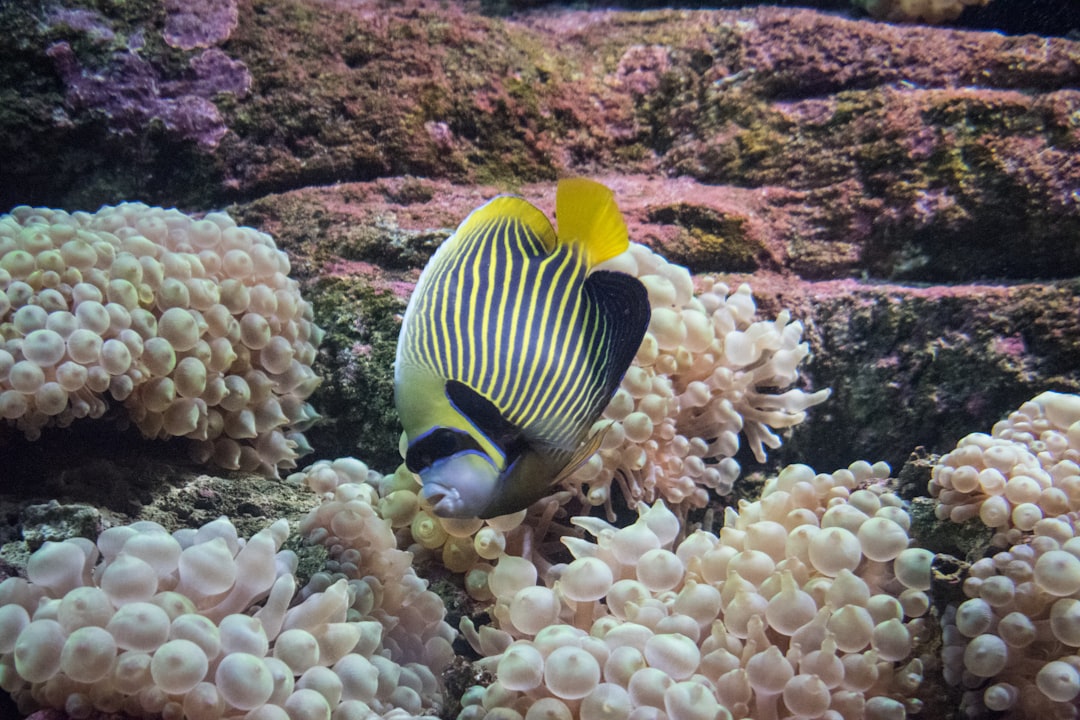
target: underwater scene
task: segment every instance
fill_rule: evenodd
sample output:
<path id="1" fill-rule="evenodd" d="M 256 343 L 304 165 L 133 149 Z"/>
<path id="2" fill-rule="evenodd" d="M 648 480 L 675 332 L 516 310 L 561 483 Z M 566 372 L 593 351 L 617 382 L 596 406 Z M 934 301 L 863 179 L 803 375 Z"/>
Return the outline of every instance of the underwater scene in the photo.
<path id="1" fill-rule="evenodd" d="M 1080 4 L 1075 0 L 807 0 L 803 3 L 478 0 L 0 0 L 0 720 L 876 720 L 1071 719 L 1080 716 Z"/>

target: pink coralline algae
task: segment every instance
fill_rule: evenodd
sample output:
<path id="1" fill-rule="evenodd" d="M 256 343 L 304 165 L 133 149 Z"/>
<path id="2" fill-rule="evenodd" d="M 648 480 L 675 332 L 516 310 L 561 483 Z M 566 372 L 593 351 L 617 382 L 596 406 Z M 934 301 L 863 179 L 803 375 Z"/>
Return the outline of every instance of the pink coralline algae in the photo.
<path id="1" fill-rule="evenodd" d="M 327 266 L 324 271 L 326 276 L 342 277 L 361 277 L 367 285 L 378 292 L 389 292 L 403 301 L 407 301 L 415 286 L 415 282 L 410 282 L 395 279 L 387 274 L 383 269 L 371 263 L 360 261 L 343 261 L 335 262 Z"/>
<path id="2" fill-rule="evenodd" d="M 620 60 L 616 73 L 617 82 L 627 89 L 634 96 L 642 97 L 658 89 L 663 75 L 671 69 L 669 50 L 661 45 L 634 45 L 627 49 Z"/>
<path id="3" fill-rule="evenodd" d="M 975 32 L 864 23 L 839 17 L 806 12 L 787 12 L 775 7 L 754 13 L 755 22 L 740 34 L 746 65 L 754 69 L 757 79 L 777 89 L 798 88 L 799 95 L 811 95 L 814 88 L 834 89 L 900 83 L 923 87 L 960 87 L 970 85 L 1001 88 L 1054 88 L 1075 80 L 1080 70 L 1069 58 L 1070 40 L 1049 37 L 1036 46 L 1027 39 Z"/>

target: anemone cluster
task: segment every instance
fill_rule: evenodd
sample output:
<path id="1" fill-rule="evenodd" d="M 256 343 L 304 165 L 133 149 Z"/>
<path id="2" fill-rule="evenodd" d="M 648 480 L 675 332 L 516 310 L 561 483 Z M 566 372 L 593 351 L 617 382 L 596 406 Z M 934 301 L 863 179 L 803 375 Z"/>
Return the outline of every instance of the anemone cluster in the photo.
<path id="1" fill-rule="evenodd" d="M 311 306 L 301 298 L 297 281 L 288 278 L 289 260 L 267 234 L 238 225 L 225 213 L 211 213 L 199 221 L 177 211 L 127 203 L 90 213 L 20 207 L 0 218 L 0 415 L 33 439 L 48 425 L 66 426 L 80 417 L 99 418 L 107 412 L 109 399 L 123 404 L 131 421 L 149 438 L 185 437 L 195 440 L 193 455 L 230 469 L 256 470 L 276 474 L 278 467 L 294 468 L 297 457 L 309 448 L 301 432 L 317 417 L 306 399 L 320 382 L 310 367 L 322 332 L 313 324 Z"/>
<path id="2" fill-rule="evenodd" d="M 653 313 L 649 328 L 631 367 L 594 430 L 605 432 L 600 450 L 568 480 L 590 505 L 606 505 L 611 516 L 611 484 L 618 483 L 627 502 L 663 500 L 674 508 L 705 507 L 710 493 L 728 494 L 741 469 L 733 457 L 739 449 L 739 434 L 744 435 L 759 462 L 765 460 L 765 448 L 778 448 L 781 440 L 772 430 L 791 427 L 805 420 L 805 410 L 828 399 L 829 389 L 808 393 L 794 387 L 799 379 L 798 366 L 810 351 L 801 339 L 803 327 L 784 310 L 774 321 L 755 320 L 756 307 L 749 287 L 744 284 L 734 291 L 710 277 L 701 278 L 696 293 L 687 268 L 672 264 L 643 245 L 631 244 L 629 251 L 603 265 L 638 277 L 647 289 Z"/>
<path id="3" fill-rule="evenodd" d="M 949 607 L 944 616 L 943 654 L 945 680 L 965 689 L 963 703 L 969 714 L 980 715 L 989 711 L 1006 713 L 1010 717 L 1058 717 L 1074 711 L 1073 702 L 1080 693 L 1080 540 L 1075 518 L 1043 521 L 1026 541 L 973 564 L 962 587 L 967 600 Z"/>
<path id="4" fill-rule="evenodd" d="M 974 433 L 962 438 L 955 449 L 942 456 L 934 466 L 928 491 L 938 502 L 935 511 L 938 518 L 961 522 L 976 517 L 996 532 L 992 542 L 1001 548 L 1016 545 L 1044 519 L 1080 511 L 1080 400 L 1078 396 L 1044 391 L 994 426 L 990 434 Z"/>
<path id="5" fill-rule="evenodd" d="M 417 503 L 415 476 L 403 470 L 385 477 L 352 458 L 318 462 L 289 479 L 311 487 L 322 501 L 300 524 L 304 537 L 329 549 L 329 561 L 295 595 L 295 556 L 279 549 L 288 527 L 279 520 L 244 544 L 226 520 L 169 535 L 151 522 L 108 529 L 95 545 L 81 539 L 46 545 L 31 559 L 27 577 L 0 583 L 0 654 L 0 685 L 27 706 L 63 707 L 75 718 L 95 708 L 163 718 L 277 720 L 299 717 L 412 717 L 439 709 L 444 697 L 437 675 L 453 657 L 443 603 L 414 575 L 408 548 L 468 567 L 473 596 L 489 604 L 490 624 L 477 628 L 466 618 L 460 628 L 496 681 L 465 692 L 460 718 L 669 718 L 903 718 L 918 712 L 925 643 L 937 634 L 929 597 L 933 551 L 912 546 L 906 505 L 892 493 L 888 466 L 859 462 L 827 475 L 796 464 L 765 483 L 760 499 L 727 511 L 719 534 L 698 530 L 682 538 L 682 521 L 661 502 L 638 505 L 638 521 L 623 528 L 586 515 L 570 519 L 595 539 L 562 538 L 574 560 L 551 565 L 529 549 L 558 499 L 520 514 L 473 523 L 435 519 Z M 942 654 L 945 679 L 963 686 L 966 713 L 1004 712 L 1008 718 L 1067 712 L 1080 691 L 1080 564 L 1074 515 L 1044 518 L 1011 549 L 973 564 L 963 586 L 969 600 L 945 611 Z M 255 704 L 264 670 L 274 678 L 271 695 Z M 1055 408 L 1072 407 L 1072 400 L 1057 398 Z M 1051 411 L 1058 424 L 1072 417 Z"/>
<path id="6" fill-rule="evenodd" d="M 147 521 L 106 529 L 94 544 L 81 538 L 46 544 L 28 560 L 27 579 L 9 578 L 0 584 L 0 685 L 28 711 L 35 706 L 63 708 L 71 718 L 88 717 L 93 711 L 122 712 L 133 717 L 200 720 L 242 716 L 250 720 L 283 720 L 320 717 L 347 720 L 372 717 L 411 718 L 441 704 L 440 686 L 430 664 L 391 660 L 383 623 L 354 613 L 357 589 L 344 579 L 296 596 L 296 553 L 280 549 L 289 532 L 287 521 L 277 520 L 245 542 L 225 517 L 198 528 L 168 533 L 161 526 Z"/>
<path id="7" fill-rule="evenodd" d="M 344 458 L 333 461 L 321 461 L 289 477 L 290 481 L 303 483 L 320 495 L 323 501 L 300 522 L 300 532 L 309 542 L 321 544 L 329 550 L 329 558 L 321 571 L 313 575 L 300 597 L 345 582 L 350 590 L 349 619 L 378 621 L 382 626 L 382 642 L 388 658 L 404 665 L 420 664 L 437 675 L 449 664 L 454 655 L 451 644 L 455 637 L 453 629 L 444 621 L 445 609 L 443 602 L 413 570 L 413 553 L 399 549 L 391 518 L 393 499 L 383 500 L 375 487 L 384 478 L 356 459 Z M 402 687 L 396 705 L 415 713 L 442 701 L 436 686 L 425 686 L 423 693 L 415 697 Z"/>
<path id="8" fill-rule="evenodd" d="M 319 503 L 298 525 L 306 542 L 323 547 L 327 559 L 298 591 L 296 554 L 281 548 L 290 527 L 279 519 L 245 542 L 226 518 L 174 534 L 150 521 L 108 528 L 97 539 L 48 543 L 30 557 L 26 575 L 0 582 L 0 685 L 22 708 L 59 707 L 74 719 L 100 711 L 167 720 L 333 720 L 428 717 L 445 709 L 441 674 L 455 656 L 444 603 L 413 570 L 414 560 L 431 560 L 462 576 L 465 590 L 492 618 L 479 629 L 466 617 L 460 630 L 495 680 L 464 693 L 460 720 L 800 718 L 892 720 L 918 713 L 925 646 L 938 632 L 929 597 L 934 552 L 913 545 L 908 507 L 892 492 L 889 467 L 860 462 L 827 475 L 796 464 L 767 481 L 759 499 L 728 508 L 718 535 L 701 529 L 684 536 L 686 511 L 729 489 L 740 469 L 732 458 L 743 436 L 759 458 L 829 393 L 796 389 L 807 346 L 787 313 L 759 322 L 749 288 L 699 280 L 639 245 L 609 265 L 640 277 L 648 290 L 654 316 L 643 345 L 596 430 L 606 432 L 600 450 L 567 484 L 525 511 L 484 521 L 435 517 L 419 498 L 419 479 L 403 466 L 385 477 L 352 458 L 318 462 L 288 478 L 316 493 Z M 216 212 L 201 220 L 144 205 L 124 205 L 91 214 L 17 208 L 0 223 L 0 414 L 32 438 L 45 427 L 103 415 L 113 399 L 148 437 L 191 437 L 198 457 L 231 468 L 292 468 L 313 413 L 305 401 L 317 382 L 310 366 L 320 334 L 273 240 Z M 930 486 L 939 519 L 979 519 L 994 530 L 994 553 L 972 564 L 962 585 L 966 600 L 945 609 L 941 634 L 944 679 L 963 688 L 965 714 L 1068 716 L 1080 693 L 1080 397 L 1044 392 L 986 433 L 967 436 L 935 466 Z M 612 512 L 613 483 L 639 515 L 629 527 L 567 512 L 574 497 Z M 573 559 L 560 563 L 551 539 Z"/>
<path id="9" fill-rule="evenodd" d="M 966 600 L 948 607 L 944 615 L 943 656 L 945 680 L 964 689 L 963 706 L 969 715 L 1000 713 L 1007 717 L 1072 716 L 1080 689 L 1080 545 L 1077 520 L 1080 507 L 1080 396 L 1046 391 L 1029 401 L 994 426 L 990 434 L 975 433 L 962 439 L 954 450 L 941 457 L 933 471 L 929 492 L 938 499 L 938 518 L 961 522 L 976 518 L 995 530 L 990 553 L 972 564 L 962 585 Z"/>
<path id="10" fill-rule="evenodd" d="M 791 387 L 798 381 L 797 367 L 809 352 L 806 343 L 800 342 L 803 327 L 784 312 L 774 321 L 754 321 L 755 307 L 749 287 L 744 285 L 734 292 L 706 277 L 696 294 L 687 268 L 669 263 L 643 245 L 631 244 L 630 251 L 604 265 L 639 277 L 649 292 L 653 320 L 633 364 L 595 429 L 605 432 L 601 450 L 567 481 L 567 486 L 526 510 L 499 518 L 454 520 L 435 516 L 420 502 L 420 480 L 403 465 L 387 477 L 369 471 L 366 483 L 378 491 L 378 512 L 399 535 L 399 543 L 422 559 L 433 556 L 451 572 L 463 574 L 466 591 L 478 601 L 492 598 L 487 579 L 506 555 L 522 557 L 544 570 L 549 564 L 542 546 L 550 531 L 560 531 L 555 518 L 565 521 L 567 503 L 575 495 L 588 506 L 605 506 L 612 513 L 612 484 L 617 483 L 628 505 L 661 499 L 678 511 L 704 506 L 711 492 L 728 493 L 740 469 L 733 456 L 743 433 L 757 456 L 764 460 L 766 447 L 777 448 L 781 440 L 771 429 L 791 427 L 805 419 L 805 409 L 827 399 L 829 390 L 808 393 L 794 388 L 776 395 L 771 389 Z M 329 498 L 338 485 L 363 482 L 324 462 L 296 477 Z M 350 490 L 368 495 L 372 488 Z"/>
<path id="11" fill-rule="evenodd" d="M 930 564 L 910 555 L 907 532 L 910 520 L 901 500 L 887 489 L 888 466 L 859 463 L 831 474 L 817 474 L 807 466 L 790 466 L 767 484 L 760 500 L 730 511 L 719 536 L 699 530 L 679 542 L 680 520 L 661 503 L 640 506 L 636 523 L 620 528 L 593 517 L 572 518 L 596 540 L 563 539 L 575 559 L 542 572 L 522 558 L 502 557 L 489 577 L 494 624 L 477 630 L 466 620 L 461 628 L 497 681 L 466 693 L 459 720 L 533 718 L 664 718 L 690 720 L 721 718 L 815 718 L 827 713 L 844 720 L 898 718 L 919 708 L 913 696 L 922 679 L 922 662 L 911 655 L 914 645 L 926 631 Z"/>
<path id="12" fill-rule="evenodd" d="M 433 561 L 450 572 L 463 575 L 464 589 L 475 599 L 483 602 L 491 599 L 488 578 L 499 558 L 513 555 L 545 568 L 547 564 L 536 544 L 544 540 L 554 527 L 552 520 L 570 497 L 566 492 L 558 493 L 519 513 L 487 519 L 454 519 L 438 517 L 421 503 L 419 478 L 403 464 L 392 474 L 384 476 L 370 468 L 361 473 L 353 469 L 346 458 L 330 462 L 321 460 L 303 471 L 288 476 L 290 481 L 310 487 L 327 501 L 304 523 L 320 523 L 325 530 L 314 529 L 311 537 L 324 540 L 334 547 L 335 526 L 340 527 L 355 507 L 332 501 L 336 498 L 362 498 L 388 527 L 398 546 L 407 549 L 408 553 L 396 553 L 382 540 L 383 562 L 401 564 L 412 558 L 421 563 Z M 338 511 L 348 514 L 337 519 Z"/>

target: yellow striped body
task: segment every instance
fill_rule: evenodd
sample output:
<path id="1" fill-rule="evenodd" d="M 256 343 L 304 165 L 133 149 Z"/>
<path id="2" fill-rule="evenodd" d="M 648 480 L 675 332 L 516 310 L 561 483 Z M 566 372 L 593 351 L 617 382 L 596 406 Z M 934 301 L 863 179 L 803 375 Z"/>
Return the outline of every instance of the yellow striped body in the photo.
<path id="1" fill-rule="evenodd" d="M 468 502 L 436 502 L 436 512 L 461 516 L 500 514 L 508 506 L 538 499 L 579 448 L 587 432 L 608 401 L 637 349 L 648 323 L 648 305 L 644 289 L 635 279 L 617 272 L 589 272 L 592 265 L 627 248 L 626 228 L 607 189 L 588 180 L 561 182 L 557 198 L 561 234 L 558 238 L 544 214 L 520 198 L 498 197 L 472 213 L 426 266 L 406 312 L 396 360 L 396 402 L 411 450 L 407 460 L 431 489 L 432 498 L 447 489 L 480 495 Z M 565 237 L 568 228 L 591 237 Z M 552 477 L 516 477 L 547 472 Z M 477 486 L 461 489 L 457 480 Z M 453 464 L 469 469 L 450 471 Z"/>

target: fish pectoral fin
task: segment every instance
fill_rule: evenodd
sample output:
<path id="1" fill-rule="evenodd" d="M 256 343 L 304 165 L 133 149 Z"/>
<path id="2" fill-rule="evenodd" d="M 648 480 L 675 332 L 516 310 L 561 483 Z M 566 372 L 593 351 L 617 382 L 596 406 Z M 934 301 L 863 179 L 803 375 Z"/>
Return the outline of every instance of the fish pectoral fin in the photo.
<path id="1" fill-rule="evenodd" d="M 541 442 L 530 444 L 522 440 L 520 453 L 508 464 L 501 478 L 500 490 L 479 516 L 485 518 L 512 513 L 528 507 L 549 493 L 552 486 L 562 481 L 585 463 L 599 448 L 606 432 L 612 423 L 608 424 L 592 435 L 573 452 Z"/>
<path id="2" fill-rule="evenodd" d="M 614 199 L 614 193 L 603 184 L 584 178 L 570 178 L 559 181 L 556 192 L 556 217 L 559 242 L 579 244 L 584 251 L 588 267 L 592 267 L 627 250 L 629 246 L 628 230 Z"/>
<path id="3" fill-rule="evenodd" d="M 598 270 L 591 273 L 585 281 L 585 292 L 600 310 L 605 331 L 603 335 L 606 344 L 607 362 L 602 367 L 606 374 L 603 379 L 604 397 L 611 398 L 640 347 L 651 318 L 651 308 L 645 286 L 636 278 L 621 272 Z"/>
<path id="4" fill-rule="evenodd" d="M 584 441 L 573 453 L 567 463 L 551 482 L 552 486 L 557 485 L 571 475 L 589 460 L 593 454 L 599 450 L 608 431 L 614 422 L 610 421 Z"/>
<path id="5" fill-rule="evenodd" d="M 511 423 L 491 401 L 464 383 L 450 379 L 446 384 L 446 394 L 453 406 L 473 423 L 490 441 L 501 449 L 506 457 L 506 465 L 510 465 L 515 457 L 521 453 L 524 440 L 521 430 Z"/>

